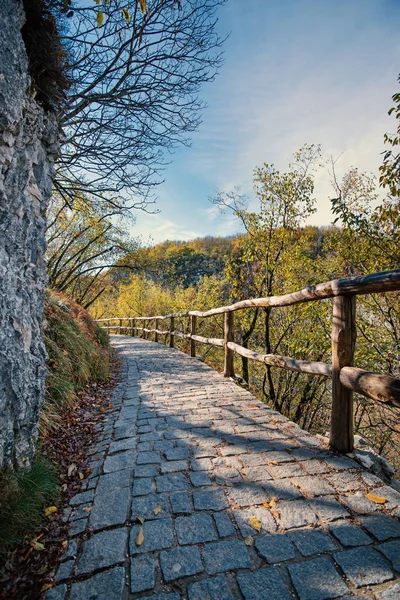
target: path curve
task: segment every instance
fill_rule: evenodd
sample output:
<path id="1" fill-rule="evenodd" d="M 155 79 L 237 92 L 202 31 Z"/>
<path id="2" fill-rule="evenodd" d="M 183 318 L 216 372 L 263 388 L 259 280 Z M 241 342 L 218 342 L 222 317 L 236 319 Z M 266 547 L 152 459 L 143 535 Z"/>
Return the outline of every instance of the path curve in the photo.
<path id="1" fill-rule="evenodd" d="M 400 494 L 349 457 L 338 457 L 328 451 L 322 442 L 201 362 L 175 350 L 145 340 L 123 336 L 112 336 L 112 343 L 123 360 L 122 381 L 115 390 L 112 401 L 114 407 L 107 417 L 95 446 L 90 449 L 92 473 L 73 500 L 66 516 L 71 522 L 69 546 L 56 576 L 57 586 L 46 593 L 46 600 L 133 600 L 140 597 L 155 600 L 291 600 L 318 600 L 359 597 L 381 600 L 400 600 Z M 384 505 L 376 504 L 364 496 L 371 492 L 388 500 Z"/>

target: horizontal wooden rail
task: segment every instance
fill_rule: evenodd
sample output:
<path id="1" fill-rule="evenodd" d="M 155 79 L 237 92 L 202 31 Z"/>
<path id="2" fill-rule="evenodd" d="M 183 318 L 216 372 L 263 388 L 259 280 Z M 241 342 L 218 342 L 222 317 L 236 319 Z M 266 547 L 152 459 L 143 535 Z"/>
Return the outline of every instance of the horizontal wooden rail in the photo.
<path id="1" fill-rule="evenodd" d="M 349 452 L 353 450 L 353 410 L 352 393 L 357 392 L 386 405 L 400 408 L 400 379 L 367 371 L 352 366 L 356 336 L 355 323 L 355 296 L 360 295 L 389 292 L 400 290 L 400 268 L 396 270 L 354 277 L 337 279 L 305 288 L 299 291 L 279 296 L 249 299 L 206 311 L 189 311 L 167 315 L 128 317 L 116 317 L 96 320 L 100 323 L 106 323 L 105 327 L 108 331 L 117 329 L 120 333 L 129 331 L 132 336 L 141 332 L 143 336 L 154 334 L 156 342 L 160 334 L 169 337 L 169 347 L 174 347 L 175 336 L 190 340 L 190 355 L 195 357 L 195 342 L 225 348 L 224 375 L 228 377 L 234 376 L 233 356 L 235 352 L 244 357 L 268 365 L 293 371 L 330 378 L 332 382 L 331 447 L 341 452 Z M 255 352 L 234 342 L 234 326 L 233 313 L 238 310 L 261 307 L 284 307 L 333 297 L 332 348 L 332 364 L 300 360 L 289 357 Z M 204 318 L 224 314 L 224 339 L 203 337 L 197 334 L 197 318 Z M 175 329 L 175 319 L 190 317 L 190 334 Z M 160 321 L 171 320 L 167 330 L 159 330 Z M 155 322 L 155 328 L 146 327 L 146 322 Z M 119 321 L 119 325 L 109 325 L 113 321 Z M 136 322 L 143 323 L 143 327 L 138 327 Z"/>

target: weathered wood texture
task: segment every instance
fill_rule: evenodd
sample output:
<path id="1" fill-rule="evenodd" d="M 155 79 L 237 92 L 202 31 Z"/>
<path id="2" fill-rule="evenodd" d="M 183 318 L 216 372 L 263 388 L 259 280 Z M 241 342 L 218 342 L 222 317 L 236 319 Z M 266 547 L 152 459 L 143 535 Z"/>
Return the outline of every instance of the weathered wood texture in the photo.
<path id="1" fill-rule="evenodd" d="M 169 341 L 169 345 L 172 349 L 174 346 L 174 316 L 171 316 L 170 319 L 170 332 Z"/>
<path id="2" fill-rule="evenodd" d="M 196 341 L 194 337 L 192 337 L 196 335 L 196 321 L 197 317 L 195 316 L 191 316 L 190 319 L 191 330 L 190 345 L 190 356 L 195 358 L 196 354 Z"/>
<path id="3" fill-rule="evenodd" d="M 344 386 L 340 380 L 340 372 L 343 367 L 351 366 L 353 361 L 356 337 L 355 313 L 356 309 L 355 296 L 337 296 L 333 302 L 332 345 L 332 399 L 330 441 L 331 448 L 343 453 L 351 452 L 354 446 L 353 401 L 353 392 Z"/>
<path id="4" fill-rule="evenodd" d="M 235 377 L 234 368 L 234 352 L 229 346 L 229 342 L 233 342 L 234 338 L 234 316 L 232 312 L 226 312 L 224 315 L 224 345 L 225 349 L 224 364 L 224 377 Z"/>
<path id="5" fill-rule="evenodd" d="M 280 368 L 286 368 L 293 371 L 322 376 L 330 378 L 332 375 L 332 365 L 321 362 L 314 362 L 299 360 L 279 355 L 263 354 L 249 350 L 238 344 L 229 341 L 228 347 L 243 356 L 247 357 L 252 360 Z"/>
<path id="6" fill-rule="evenodd" d="M 355 367 L 343 367 L 340 372 L 340 380 L 343 386 L 368 397 L 376 401 L 395 407 L 400 408 L 400 379 L 395 378 L 388 375 L 377 374 Z"/>

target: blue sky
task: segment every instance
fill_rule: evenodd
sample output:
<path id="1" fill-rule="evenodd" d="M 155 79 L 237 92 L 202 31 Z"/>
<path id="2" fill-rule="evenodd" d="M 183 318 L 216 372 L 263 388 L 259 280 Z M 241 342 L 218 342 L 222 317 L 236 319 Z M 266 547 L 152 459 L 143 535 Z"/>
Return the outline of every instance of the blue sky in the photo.
<path id="1" fill-rule="evenodd" d="M 186 240 L 207 235 L 228 235 L 241 231 L 238 222 L 221 212 L 208 201 L 217 190 L 228 191 L 237 186 L 251 197 L 253 169 L 264 162 L 273 163 L 283 171 L 293 153 L 305 143 L 321 143 L 325 158 L 341 156 L 336 166 L 339 177 L 352 166 L 377 174 L 383 148 L 383 133 L 393 129 L 394 121 L 387 116 L 393 94 L 398 91 L 397 77 L 400 70 L 400 0 L 229 0 L 219 13 L 219 28 L 222 34 L 231 33 L 224 46 L 225 62 L 214 82 L 203 87 L 201 96 L 207 103 L 200 129 L 193 135 L 191 147 L 177 149 L 164 173 L 165 183 L 157 189 L 159 215 L 149 215 L 138 211 L 132 234 L 157 243 L 164 240 Z M 318 210 L 310 222 L 321 225 L 330 223 L 329 197 L 331 190 L 328 168 L 317 175 L 315 192 Z"/>

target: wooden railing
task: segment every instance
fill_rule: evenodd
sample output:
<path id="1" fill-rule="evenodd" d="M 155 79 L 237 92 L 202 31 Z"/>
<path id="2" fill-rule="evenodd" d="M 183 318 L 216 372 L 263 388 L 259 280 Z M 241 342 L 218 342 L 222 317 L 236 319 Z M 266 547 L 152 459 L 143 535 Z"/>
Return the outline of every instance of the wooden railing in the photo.
<path id="1" fill-rule="evenodd" d="M 378 402 L 400 408 L 400 379 L 367 371 L 352 366 L 355 348 L 356 334 L 356 296 L 400 290 L 400 269 L 390 271 L 334 280 L 305 288 L 299 291 L 284 295 L 247 300 L 205 311 L 190 311 L 159 316 L 99 319 L 98 322 L 104 324 L 108 332 L 116 331 L 134 336 L 141 332 L 143 337 L 154 333 L 154 339 L 157 343 L 161 335 L 169 339 L 169 346 L 174 347 L 175 336 L 190 340 L 190 356 L 196 357 L 196 343 L 223 347 L 225 352 L 224 369 L 224 377 L 234 377 L 234 353 L 265 364 L 294 371 L 332 378 L 332 406 L 331 413 L 330 446 L 335 450 L 342 453 L 351 452 L 354 446 L 353 415 L 353 392 L 358 392 Z M 248 349 L 234 342 L 234 311 L 258 307 L 282 307 L 333 297 L 332 344 L 332 364 L 306 361 L 278 355 L 262 354 Z M 208 338 L 196 334 L 197 318 L 205 318 L 220 314 L 224 314 L 224 339 Z M 190 317 L 190 334 L 175 329 L 175 319 Z M 169 320 L 169 330 L 159 330 L 161 321 Z M 118 325 L 110 325 L 113 321 L 118 321 Z M 154 320 L 154 329 L 149 327 Z"/>

